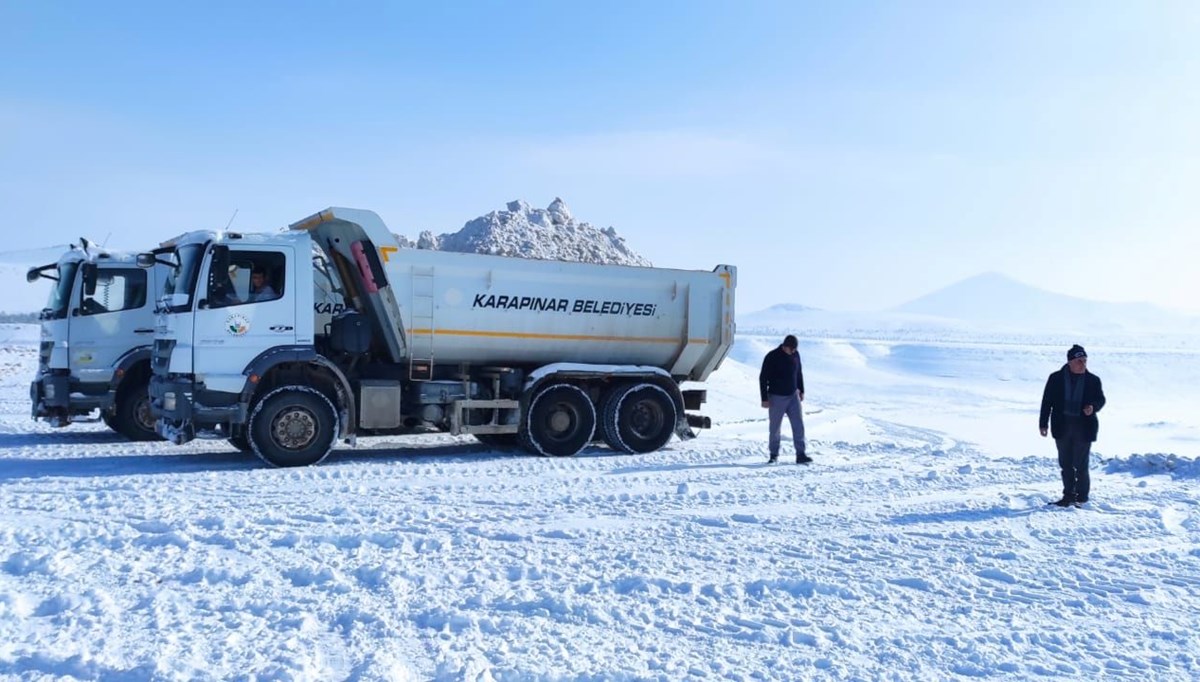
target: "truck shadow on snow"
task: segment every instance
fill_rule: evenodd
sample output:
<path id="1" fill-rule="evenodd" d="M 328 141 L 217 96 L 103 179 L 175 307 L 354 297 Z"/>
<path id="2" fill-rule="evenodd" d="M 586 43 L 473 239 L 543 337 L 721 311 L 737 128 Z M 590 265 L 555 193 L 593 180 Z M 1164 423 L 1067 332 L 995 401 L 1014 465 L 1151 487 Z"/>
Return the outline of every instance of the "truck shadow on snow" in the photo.
<path id="1" fill-rule="evenodd" d="M 0 484 L 12 481 L 48 478 L 80 478 L 207 473 L 225 471 L 252 470 L 295 471 L 307 469 L 273 469 L 253 454 L 232 450 L 220 450 L 179 453 L 166 444 L 149 452 L 129 452 L 125 454 L 111 454 L 115 448 L 106 448 L 106 454 L 77 455 L 64 448 L 64 456 L 20 457 L 0 458 Z M 309 469 L 323 469 L 374 463 L 449 466 L 468 465 L 491 461 L 527 458 L 532 460 L 551 459 L 537 456 L 520 449 L 506 449 L 475 443 L 403 445 L 389 444 L 335 448 L 325 460 Z M 48 441 L 36 434 L 0 434 L 0 448 L 16 446 L 46 445 Z M 117 446 L 130 443 L 115 433 L 109 438 L 86 440 L 87 434 L 78 434 L 81 438 L 51 441 L 53 445 L 112 443 Z M 573 458 L 591 458 L 632 457 L 603 447 L 589 447 Z M 141 447 L 156 444 L 137 444 Z"/>
<path id="2" fill-rule="evenodd" d="M 507 448 L 469 442 L 463 443 L 410 444 L 384 443 L 353 448 L 345 447 L 334 449 L 327 458 L 320 463 L 318 467 L 336 466 L 342 464 L 360 464 L 374 462 L 413 463 L 445 465 L 475 463 L 486 461 L 525 458 L 533 460 L 550 460 L 559 458 L 538 456 L 519 448 Z M 619 454 L 603 447 L 588 447 L 573 457 L 564 459 L 612 456 Z"/>
<path id="3" fill-rule="evenodd" d="M 64 431 L 38 432 L 0 433 L 0 450 L 13 448 L 105 444 L 122 444 L 129 443 L 128 439 L 114 432 L 105 430 L 94 431 Z"/>
<path id="4" fill-rule="evenodd" d="M 357 448 L 343 447 L 334 449 L 317 467 L 336 466 L 340 464 L 359 464 L 373 462 L 417 463 L 431 465 L 448 465 L 476 463 L 497 460 L 527 459 L 533 461 L 564 461 L 598 459 L 625 461 L 633 462 L 644 455 L 619 452 L 605 446 L 591 445 L 574 455 L 567 457 L 544 456 L 533 454 L 519 447 L 500 447 L 474 442 L 405 444 L 393 441 L 369 445 L 360 444 Z M 649 467 L 651 470 L 693 469 L 698 465 L 662 465 Z M 644 471 L 644 467 L 629 467 L 629 473 Z M 728 465 L 710 465 L 716 468 Z"/>
<path id="5" fill-rule="evenodd" d="M 0 484 L 20 480 L 51 478 L 97 478 L 172 474 L 208 473 L 216 471 L 247 470 L 264 467 L 263 463 L 254 456 L 231 450 L 227 452 L 167 454 L 161 452 L 118 454 L 74 455 L 59 457 L 12 457 L 0 459 Z"/>

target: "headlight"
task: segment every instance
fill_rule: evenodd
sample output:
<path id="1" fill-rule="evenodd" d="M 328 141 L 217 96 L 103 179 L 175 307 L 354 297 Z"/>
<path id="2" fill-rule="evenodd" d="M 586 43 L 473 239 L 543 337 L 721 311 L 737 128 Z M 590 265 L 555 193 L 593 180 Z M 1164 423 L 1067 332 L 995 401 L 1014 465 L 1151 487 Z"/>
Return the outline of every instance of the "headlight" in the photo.
<path id="1" fill-rule="evenodd" d="M 163 398 L 163 411 L 173 411 L 176 407 L 176 396 L 174 392 L 165 392 Z"/>
<path id="2" fill-rule="evenodd" d="M 52 383 L 44 383 L 43 386 L 44 395 L 46 399 L 51 399 L 51 400 L 55 398 L 55 385 Z"/>

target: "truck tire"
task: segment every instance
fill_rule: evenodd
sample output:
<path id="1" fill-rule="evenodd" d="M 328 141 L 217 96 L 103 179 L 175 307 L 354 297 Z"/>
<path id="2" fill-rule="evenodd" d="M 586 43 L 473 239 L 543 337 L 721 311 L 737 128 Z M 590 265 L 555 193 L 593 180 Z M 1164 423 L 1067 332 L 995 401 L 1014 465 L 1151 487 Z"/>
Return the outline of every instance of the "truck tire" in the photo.
<path id="1" fill-rule="evenodd" d="M 676 405 L 666 390 L 656 384 L 644 383 L 615 389 L 605 398 L 602 411 L 602 427 L 605 441 L 612 449 L 628 453 L 646 453 L 658 450 L 668 442 L 675 428 L 677 417 Z"/>
<path id="2" fill-rule="evenodd" d="M 150 402 L 147 383 L 128 385 L 118 392 L 116 407 L 111 423 L 112 428 L 132 441 L 142 441 L 161 440 L 155 429 L 155 421 L 150 409 Z"/>
<path id="3" fill-rule="evenodd" d="M 486 445 L 496 448 L 504 448 L 509 449 L 516 448 L 521 446 L 520 440 L 518 434 L 509 434 L 473 434 L 478 441 Z"/>
<path id="4" fill-rule="evenodd" d="M 520 435 L 523 446 L 533 454 L 556 456 L 571 456 L 577 454 L 591 441 L 596 425 L 596 410 L 587 394 L 578 386 L 563 383 L 551 385 L 539 390 L 531 402 Z"/>
<path id="5" fill-rule="evenodd" d="M 307 466 L 319 463 L 329 454 L 338 435 L 338 421 L 336 409 L 326 396 L 312 388 L 301 386 L 284 386 L 273 391 L 256 404 L 248 422 L 248 441 L 254 452 L 266 463 L 279 467 Z"/>

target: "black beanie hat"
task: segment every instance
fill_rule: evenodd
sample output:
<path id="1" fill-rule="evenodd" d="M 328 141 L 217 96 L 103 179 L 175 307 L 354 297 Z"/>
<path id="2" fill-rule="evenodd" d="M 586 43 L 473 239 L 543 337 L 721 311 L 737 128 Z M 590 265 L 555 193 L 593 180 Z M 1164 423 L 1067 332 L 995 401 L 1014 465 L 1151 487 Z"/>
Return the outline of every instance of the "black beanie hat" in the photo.
<path id="1" fill-rule="evenodd" d="M 793 335 L 788 334 L 781 345 L 790 348 L 794 350 L 798 347 L 798 342 L 797 338 Z"/>
<path id="2" fill-rule="evenodd" d="M 1067 355 L 1068 360 L 1072 360 L 1080 357 L 1085 358 L 1088 356 L 1085 350 L 1082 346 L 1075 344 L 1068 350 Z"/>

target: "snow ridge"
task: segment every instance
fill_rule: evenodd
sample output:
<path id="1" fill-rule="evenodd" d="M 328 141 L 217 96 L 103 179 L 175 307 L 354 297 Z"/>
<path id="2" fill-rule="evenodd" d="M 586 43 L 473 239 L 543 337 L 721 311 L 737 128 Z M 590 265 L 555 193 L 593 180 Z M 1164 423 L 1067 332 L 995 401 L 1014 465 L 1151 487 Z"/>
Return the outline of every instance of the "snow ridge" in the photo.
<path id="1" fill-rule="evenodd" d="M 1190 458 L 1177 455 L 1173 453 L 1134 453 L 1127 457 L 1121 458 L 1114 458 L 1106 463 L 1105 470 L 1109 473 L 1129 473 L 1135 476 L 1143 476 L 1167 474 L 1177 479 L 1188 478 L 1200 478 L 1200 459 Z"/>
<path id="2" fill-rule="evenodd" d="M 505 210 L 495 211 L 469 221 L 458 232 L 435 235 L 430 231 L 422 231 L 415 242 L 401 235 L 395 235 L 401 247 L 567 261 L 651 267 L 653 263 L 632 250 L 612 227 L 598 228 L 586 222 L 577 221 L 562 198 L 557 198 L 545 209 L 535 209 L 522 199 L 509 202 Z"/>

